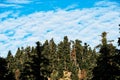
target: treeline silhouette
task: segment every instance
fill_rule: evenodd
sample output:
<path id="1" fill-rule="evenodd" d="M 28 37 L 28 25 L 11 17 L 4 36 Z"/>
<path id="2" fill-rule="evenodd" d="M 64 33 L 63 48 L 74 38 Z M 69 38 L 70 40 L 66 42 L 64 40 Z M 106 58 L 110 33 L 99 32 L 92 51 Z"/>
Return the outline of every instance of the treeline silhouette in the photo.
<path id="1" fill-rule="evenodd" d="M 37 43 L 36 41 L 36 46 L 31 46 L 18 48 L 17 52 L 16 53 L 14 57 L 11 52 L 12 51 L 9 51 L 7 57 L 5 58 L 0 57 L 0 80 L 120 80 L 120 50 L 119 50 L 110 42 L 108 42 L 107 37 L 106 39 L 107 33 L 105 32 L 103 32 L 101 36 L 102 37 L 101 42 L 102 43 L 95 48 L 99 49 L 99 52 L 96 52 L 96 50 L 91 48 L 87 43 L 84 43 L 84 45 L 82 45 L 82 41 L 77 39 L 75 41 L 69 40 L 67 36 L 63 37 L 65 38 L 57 44 L 56 45 L 53 39 L 51 39 L 50 41 L 46 40 L 42 45 L 39 41 Z M 120 38 L 118 38 L 118 43 L 120 46 Z"/>

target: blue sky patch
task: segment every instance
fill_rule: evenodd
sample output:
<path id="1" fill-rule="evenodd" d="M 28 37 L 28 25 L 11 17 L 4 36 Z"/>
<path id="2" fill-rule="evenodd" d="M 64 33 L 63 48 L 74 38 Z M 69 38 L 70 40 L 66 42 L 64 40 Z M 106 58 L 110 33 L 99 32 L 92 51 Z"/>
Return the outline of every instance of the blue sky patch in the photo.
<path id="1" fill-rule="evenodd" d="M 4 33 L 5 35 L 10 37 L 14 36 L 15 32 L 16 31 L 10 30 L 6 30 Z"/>
<path id="2" fill-rule="evenodd" d="M 32 33 L 27 33 L 29 34 L 24 35 L 23 39 L 30 38 L 28 37 L 32 36 Z"/>

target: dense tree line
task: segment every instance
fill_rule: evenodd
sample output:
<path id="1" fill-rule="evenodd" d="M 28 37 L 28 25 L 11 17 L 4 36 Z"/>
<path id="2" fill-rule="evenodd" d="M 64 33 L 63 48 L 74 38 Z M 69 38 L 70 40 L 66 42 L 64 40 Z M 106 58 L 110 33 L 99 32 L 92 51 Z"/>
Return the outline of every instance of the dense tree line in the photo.
<path id="1" fill-rule="evenodd" d="M 40 42 L 36 42 L 36 46 L 29 46 L 24 48 L 24 47 L 19 48 L 14 56 L 12 55 L 11 51 L 9 51 L 7 57 L 5 58 L 0 57 L 0 80 L 49 80 L 47 79 L 54 80 L 120 80 L 120 50 L 116 48 L 113 44 L 108 42 L 107 37 L 106 39 L 107 33 L 105 32 L 103 32 L 101 36 L 102 36 L 101 44 L 96 47 L 99 49 L 99 52 L 96 52 L 94 48 L 93 50 L 87 43 L 82 44 L 82 41 L 77 39 L 75 41 L 69 40 L 67 36 L 63 37 L 65 38 L 57 44 L 56 44 L 52 38 L 50 41 L 46 40 L 43 44 Z M 120 44 L 120 38 L 118 41 L 118 44 Z"/>

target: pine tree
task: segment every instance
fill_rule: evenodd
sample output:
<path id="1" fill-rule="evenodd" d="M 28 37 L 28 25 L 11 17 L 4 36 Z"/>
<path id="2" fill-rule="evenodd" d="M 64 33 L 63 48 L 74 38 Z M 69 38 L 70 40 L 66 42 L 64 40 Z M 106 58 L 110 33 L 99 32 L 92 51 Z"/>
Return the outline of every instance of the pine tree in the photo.
<path id="1" fill-rule="evenodd" d="M 80 67 L 82 63 L 82 54 L 83 50 L 81 49 L 83 49 L 81 43 L 83 42 L 79 40 L 75 40 L 75 41 L 76 42 L 72 41 L 73 46 L 72 44 L 71 58 L 71 61 L 73 61 L 72 64 L 73 62 L 71 72 L 72 72 L 71 77 L 72 80 L 74 80 L 72 79 L 78 80 L 78 73 L 81 67 Z"/>
<path id="2" fill-rule="evenodd" d="M 46 70 L 46 73 L 45 71 L 43 75 L 47 77 L 50 77 L 50 75 L 52 72 L 52 67 L 50 65 L 50 59 L 51 57 L 50 52 L 50 48 L 48 40 L 47 39 L 43 45 L 43 49 L 41 53 L 43 55 L 44 59 L 45 61 L 45 59 L 49 61 L 47 63 L 46 60 L 44 64 L 44 61 L 42 66 L 44 66 L 44 70 Z"/>
<path id="3" fill-rule="evenodd" d="M 22 68 L 20 78 L 20 80 L 35 80 L 35 78 L 32 73 L 31 65 L 30 65 L 32 62 L 31 56 L 35 55 L 34 54 L 34 48 L 32 46 L 32 50 L 30 46 L 26 47 L 23 51 L 23 53 L 21 57 L 22 57 L 22 63 L 23 61 L 22 66 Z"/>
<path id="4" fill-rule="evenodd" d="M 22 46 L 21 49 L 19 47 L 15 55 L 14 60 L 15 61 L 14 64 L 14 68 L 13 72 L 14 70 L 16 80 L 20 80 L 19 79 L 21 75 L 21 73 L 23 69 L 23 64 L 25 60 L 24 59 L 25 55 L 24 57 L 24 48 Z"/>
<path id="5" fill-rule="evenodd" d="M 42 53 L 43 49 L 43 46 L 39 43 L 41 42 L 36 42 L 37 46 L 36 46 L 34 55 L 31 56 L 31 60 L 25 63 L 25 65 L 24 70 L 26 70 L 22 73 L 23 75 L 23 77 L 21 77 L 21 80 L 47 80 L 47 76 L 45 75 L 47 72 L 48 71 L 44 68 L 49 64 L 49 60 L 46 58 L 45 57 Z"/>
<path id="6" fill-rule="evenodd" d="M 7 78 L 13 80 L 15 80 L 14 71 L 13 73 L 14 67 L 14 58 L 11 52 L 12 51 L 8 51 L 8 54 L 6 58 L 7 66 L 8 74 Z"/>
<path id="7" fill-rule="evenodd" d="M 7 63 L 6 59 L 5 59 L 1 57 L 0 58 L 0 80 L 10 80 L 8 79 L 13 80 L 15 80 L 13 73 L 9 71 L 9 69 L 7 67 Z"/>
<path id="8" fill-rule="evenodd" d="M 50 55 L 49 60 L 50 60 L 49 65 L 51 72 L 50 76 L 52 80 L 57 80 L 58 78 L 58 64 L 59 66 L 58 62 L 57 58 L 58 60 L 57 50 L 57 46 L 54 41 L 53 38 L 49 41 L 49 46 L 50 52 L 49 57 Z"/>
<path id="9" fill-rule="evenodd" d="M 62 41 L 58 44 L 57 55 L 57 61 L 58 65 L 57 63 L 58 67 L 57 65 L 58 76 L 58 79 L 62 77 L 63 75 L 64 65 L 63 61 L 64 63 L 63 54 L 63 42 Z"/>
<path id="10" fill-rule="evenodd" d="M 7 64 L 5 60 L 5 59 L 0 57 L 0 79 L 2 80 L 6 80 L 6 73 L 8 72 L 7 68 Z"/>
<path id="11" fill-rule="evenodd" d="M 72 66 L 72 64 L 70 60 L 70 42 L 68 40 L 67 36 L 65 36 L 63 41 L 62 41 L 58 44 L 57 53 L 58 59 L 57 59 L 59 67 L 58 65 L 58 75 L 60 79 L 63 75 L 63 71 L 70 71 Z"/>
<path id="12" fill-rule="evenodd" d="M 116 53 L 113 57 L 114 63 L 114 65 L 116 69 L 114 71 L 114 75 L 116 80 L 119 80 L 120 78 L 120 49 L 116 49 Z M 118 37 L 118 48 L 120 45 L 120 37 Z M 119 25 L 119 31 L 120 29 L 120 23 Z M 120 34 L 120 31 L 119 32 Z"/>
<path id="13" fill-rule="evenodd" d="M 70 68 L 70 63 L 71 65 L 70 56 L 70 43 L 67 36 L 65 36 L 63 42 L 63 49 L 62 53 L 64 61 L 63 64 L 64 62 L 64 70 L 68 70 L 69 72 Z"/>
<path id="14" fill-rule="evenodd" d="M 99 53 L 100 52 L 101 53 L 97 61 L 97 65 L 93 70 L 93 76 L 92 80 L 115 80 L 115 76 L 114 75 L 115 71 L 116 67 L 115 69 L 113 58 L 112 58 L 115 54 L 115 48 L 112 44 L 108 44 L 107 42 L 107 38 L 106 37 L 107 33 L 105 32 L 103 32 L 102 35 L 102 43 L 100 49 Z"/>
<path id="15" fill-rule="evenodd" d="M 9 52 L 8 50 L 8 54 L 6 58 L 7 64 L 8 69 L 12 72 L 13 72 L 14 66 L 14 58 L 10 50 Z"/>
<path id="16" fill-rule="evenodd" d="M 14 62 L 15 68 L 15 70 L 22 68 L 21 67 L 21 61 L 20 60 L 23 52 L 22 51 L 19 47 L 15 55 L 15 56 L 14 60 L 15 58 L 15 64 Z M 14 71 L 14 72 L 15 72 L 16 71 Z"/>
<path id="17" fill-rule="evenodd" d="M 76 64 L 77 62 L 79 77 L 80 79 L 91 80 L 92 76 L 92 72 L 91 72 L 94 66 L 95 66 L 96 58 L 96 51 L 91 49 L 92 48 L 87 46 L 90 46 L 86 43 L 85 42 L 83 47 L 81 44 L 83 42 L 79 40 L 75 40 L 75 42 L 73 46 L 75 48 L 76 58 L 76 62 L 77 60 Z M 81 75 L 81 79 L 80 77 Z"/>

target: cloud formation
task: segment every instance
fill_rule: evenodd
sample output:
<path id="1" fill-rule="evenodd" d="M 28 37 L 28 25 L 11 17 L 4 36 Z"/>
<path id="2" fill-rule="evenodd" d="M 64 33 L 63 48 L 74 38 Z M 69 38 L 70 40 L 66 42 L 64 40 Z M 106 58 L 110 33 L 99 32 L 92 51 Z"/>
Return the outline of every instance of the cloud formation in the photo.
<path id="1" fill-rule="evenodd" d="M 32 2 L 33 1 L 27 0 L 2 0 L 4 1 L 0 1 L 0 8 L 12 8 L 10 7 L 15 8 L 22 8 L 23 6 L 21 5 L 26 4 L 28 4 Z"/>
<path id="2" fill-rule="evenodd" d="M 4 8 L 5 7 L 14 7 L 18 8 L 22 7 L 22 6 L 14 4 L 0 4 L 0 7 Z"/>
<path id="3" fill-rule="evenodd" d="M 6 0 L 7 3 L 11 3 L 20 4 L 27 4 L 33 1 L 29 0 Z"/>
<path id="4" fill-rule="evenodd" d="M 12 50 L 13 54 L 16 51 L 17 47 L 32 45 L 35 45 L 35 42 L 38 41 L 44 42 L 47 38 L 49 40 L 53 37 L 56 43 L 63 39 L 63 38 L 66 34 L 71 40 L 78 39 L 83 40 L 81 41 L 89 43 L 92 47 L 95 46 L 100 43 L 100 39 L 101 39 L 99 35 L 104 31 L 109 32 L 108 35 L 109 36 L 108 39 L 112 39 L 116 41 L 117 38 L 119 33 L 118 32 L 118 26 L 120 19 L 120 7 L 118 6 L 114 3 L 105 3 L 106 6 L 102 6 L 104 5 L 104 2 L 98 2 L 100 3 L 96 3 L 94 7 L 92 8 L 79 9 L 67 10 L 58 9 L 57 11 L 37 12 L 31 14 L 26 16 L 22 16 L 17 18 L 11 17 L 13 18 L 8 18 L 4 20 L 2 20 L 3 18 L 8 16 L 10 14 L 15 14 L 7 11 L 5 15 L 0 16 L 0 46 L 1 44 L 0 48 L 1 56 L 6 56 L 8 50 Z"/>

